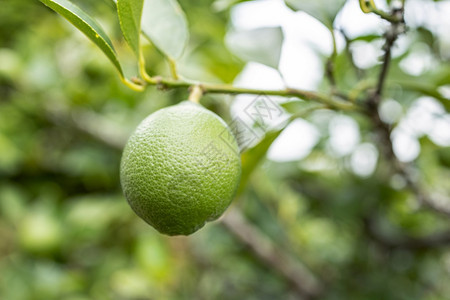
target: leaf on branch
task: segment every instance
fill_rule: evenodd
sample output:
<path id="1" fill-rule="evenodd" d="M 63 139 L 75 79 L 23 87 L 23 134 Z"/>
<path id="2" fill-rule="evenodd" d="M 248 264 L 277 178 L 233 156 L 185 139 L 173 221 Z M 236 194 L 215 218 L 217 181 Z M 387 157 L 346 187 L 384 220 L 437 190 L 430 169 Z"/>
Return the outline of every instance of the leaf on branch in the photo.
<path id="1" fill-rule="evenodd" d="M 332 28 L 336 16 L 341 9 L 345 5 L 346 0 L 332 0 L 334 1 L 322 0 L 309 1 L 301 0 L 285 0 L 286 5 L 295 11 L 302 11 L 310 15 L 318 20 L 322 23 L 329 28 Z"/>
<path id="2" fill-rule="evenodd" d="M 241 158 L 242 167 L 242 171 L 240 183 L 238 190 L 237 195 L 240 195 L 245 189 L 248 181 L 251 175 L 256 168 L 259 164 L 265 157 L 268 150 L 277 137 L 280 135 L 284 128 L 282 129 L 268 132 L 264 138 L 254 147 L 242 153 Z"/>
<path id="3" fill-rule="evenodd" d="M 65 18 L 97 45 L 110 60 L 119 72 L 123 78 L 123 72 L 111 41 L 107 35 L 96 21 L 77 6 L 67 0 L 39 0 L 44 4 Z"/>
<path id="4" fill-rule="evenodd" d="M 215 11 L 219 12 L 230 9 L 233 6 L 242 2 L 252 1 L 250 0 L 217 0 L 213 2 L 211 6 Z"/>
<path id="5" fill-rule="evenodd" d="M 145 0 L 144 4 L 141 27 L 143 32 L 157 48 L 171 60 L 176 60 L 181 56 L 187 44 L 189 37 L 188 25 L 186 17 L 182 9 L 176 0 Z"/>
<path id="6" fill-rule="evenodd" d="M 117 4 L 117 8 L 121 29 L 127 42 L 130 46 L 137 57 L 139 57 L 140 51 L 140 42 L 141 22 L 144 0 L 118 0 Z"/>
<path id="7" fill-rule="evenodd" d="M 273 143 L 290 123 L 297 118 L 301 118 L 313 111 L 317 109 L 324 108 L 324 105 L 315 103 L 313 104 L 304 101 L 292 100 L 281 104 L 281 106 L 291 113 L 289 120 L 282 125 L 281 128 L 275 129 L 267 132 L 262 140 L 255 146 L 245 151 L 241 155 L 242 171 L 240 183 L 237 194 L 239 196 L 244 191 L 252 173 L 266 156 L 266 154 Z"/>
<path id="8" fill-rule="evenodd" d="M 405 90 L 432 97 L 439 101 L 444 107 L 447 112 L 450 112 L 450 99 L 448 95 L 445 91 L 446 87 L 448 87 L 450 82 L 450 70 L 446 64 L 442 63 L 425 72 L 419 76 L 415 76 L 408 73 L 400 67 L 400 63 L 403 58 L 407 56 L 410 52 L 406 52 L 406 53 L 392 61 L 388 84 L 391 87 L 400 86 Z"/>
<path id="9" fill-rule="evenodd" d="M 440 93 L 438 89 L 434 86 L 426 83 L 420 82 L 419 80 L 415 81 L 394 81 L 396 80 L 392 81 L 398 84 L 402 87 L 402 88 L 419 93 L 423 95 L 429 96 L 434 98 L 440 102 L 445 108 L 447 112 L 450 112 L 450 100 Z"/>
<path id="10" fill-rule="evenodd" d="M 227 45 L 231 50 L 234 53 L 240 58 L 246 61 L 253 61 L 264 64 L 273 68 L 277 69 L 280 61 L 282 45 L 283 44 L 284 36 L 281 27 L 266 27 L 246 31 L 232 32 L 227 35 L 226 40 Z"/>

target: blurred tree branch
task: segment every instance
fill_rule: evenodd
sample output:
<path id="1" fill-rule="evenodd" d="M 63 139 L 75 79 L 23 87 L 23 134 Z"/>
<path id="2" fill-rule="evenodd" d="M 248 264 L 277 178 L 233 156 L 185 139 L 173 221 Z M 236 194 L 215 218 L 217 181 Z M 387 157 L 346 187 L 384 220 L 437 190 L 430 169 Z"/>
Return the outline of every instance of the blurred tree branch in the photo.
<path id="1" fill-rule="evenodd" d="M 276 245 L 267 237 L 256 228 L 247 222 L 242 214 L 235 208 L 229 208 L 221 221 L 224 225 L 239 241 L 245 245 L 265 264 L 269 267 L 275 270 L 288 280 L 299 294 L 305 299 L 317 298 L 323 290 L 322 283 L 296 258 Z"/>
<path id="2" fill-rule="evenodd" d="M 64 124 L 97 140 L 110 147 L 122 151 L 129 135 L 126 132 L 116 124 L 100 115 L 88 110 L 78 109 L 70 109 L 61 105 L 55 106 L 51 105 L 47 105 L 43 108 L 45 115 L 49 121 L 56 125 Z"/>

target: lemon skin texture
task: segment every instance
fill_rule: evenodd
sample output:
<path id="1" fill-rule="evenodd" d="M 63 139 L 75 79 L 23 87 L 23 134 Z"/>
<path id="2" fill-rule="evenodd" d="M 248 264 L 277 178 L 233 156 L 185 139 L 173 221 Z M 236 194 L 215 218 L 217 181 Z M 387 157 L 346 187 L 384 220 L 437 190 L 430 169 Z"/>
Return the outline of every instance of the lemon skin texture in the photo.
<path id="1" fill-rule="evenodd" d="M 240 179 L 241 167 L 238 144 L 226 124 L 220 117 L 196 103 L 187 101 L 162 109 L 150 115 L 139 125 L 126 144 L 122 157 L 120 175 L 123 192 L 129 204 L 136 214 L 161 233 L 169 235 L 189 235 L 201 228 L 208 221 L 213 221 L 222 215 L 233 199 Z"/>

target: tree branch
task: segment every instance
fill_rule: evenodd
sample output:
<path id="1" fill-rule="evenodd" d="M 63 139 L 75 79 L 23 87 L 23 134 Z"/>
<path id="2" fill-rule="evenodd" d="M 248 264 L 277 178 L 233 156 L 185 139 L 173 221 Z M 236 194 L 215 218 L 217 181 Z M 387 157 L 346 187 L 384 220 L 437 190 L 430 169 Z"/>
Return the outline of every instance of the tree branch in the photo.
<path id="1" fill-rule="evenodd" d="M 258 258 L 270 268 L 275 270 L 290 282 L 297 292 L 305 299 L 310 299 L 318 297 L 323 290 L 322 283 L 296 258 L 292 256 L 282 248 L 276 245 L 256 228 L 247 222 L 240 212 L 234 208 L 229 208 L 222 220 L 223 225 L 241 242 L 248 247 L 250 251 L 254 253 Z"/>
<path id="2" fill-rule="evenodd" d="M 88 135 L 93 138 L 114 149 L 122 150 L 128 138 L 128 133 L 116 124 L 102 116 L 88 110 L 78 109 L 70 109 L 61 105 L 57 107 L 50 105 L 44 105 L 43 112 L 48 120 L 57 125 L 64 124 L 81 132 Z"/>
<path id="3" fill-rule="evenodd" d="M 383 61 L 380 73 L 379 74 L 376 90 L 370 100 L 374 106 L 378 106 L 382 95 L 385 83 L 388 73 L 390 65 L 392 53 L 392 49 L 396 41 L 400 35 L 404 33 L 406 28 L 404 21 L 404 7 L 403 6 L 399 7 L 394 7 L 392 10 L 392 16 L 396 18 L 397 22 L 392 22 L 390 27 L 385 34 L 385 39 L 386 41 L 384 47 L 383 46 L 385 52 L 383 57 Z"/>
<path id="4" fill-rule="evenodd" d="M 383 59 L 383 63 L 378 77 L 378 81 L 375 90 L 367 100 L 367 109 L 366 113 L 370 117 L 380 139 L 380 144 L 385 156 L 391 161 L 393 170 L 403 176 L 407 183 L 408 188 L 415 194 L 421 205 L 429 208 L 436 212 L 450 217 L 450 201 L 446 200 L 442 201 L 432 197 L 425 192 L 415 178 L 409 166 L 399 161 L 394 152 L 391 137 L 391 128 L 381 120 L 378 111 L 382 96 L 390 65 L 392 48 L 399 35 L 405 32 L 405 27 L 403 15 L 404 13 L 404 7 L 394 7 L 391 14 L 401 21 L 397 22 L 392 22 L 390 28 L 385 34 L 386 42 L 384 47 L 385 53 Z"/>
<path id="5" fill-rule="evenodd" d="M 290 88 L 276 90 L 254 89 L 250 88 L 236 87 L 231 85 L 221 84 L 203 83 L 184 80 L 180 79 L 176 80 L 158 76 L 154 77 L 150 77 L 146 76 L 146 80 L 144 83 L 138 79 L 134 79 L 135 82 L 141 82 L 138 84 L 156 86 L 160 89 L 186 88 L 189 89 L 195 86 L 197 86 L 201 88 L 204 94 L 210 93 L 211 94 L 227 94 L 232 95 L 243 94 L 262 95 L 300 98 L 304 100 L 309 100 L 324 104 L 329 108 L 346 111 L 357 111 L 362 109 L 355 104 L 344 101 L 316 92 Z"/>

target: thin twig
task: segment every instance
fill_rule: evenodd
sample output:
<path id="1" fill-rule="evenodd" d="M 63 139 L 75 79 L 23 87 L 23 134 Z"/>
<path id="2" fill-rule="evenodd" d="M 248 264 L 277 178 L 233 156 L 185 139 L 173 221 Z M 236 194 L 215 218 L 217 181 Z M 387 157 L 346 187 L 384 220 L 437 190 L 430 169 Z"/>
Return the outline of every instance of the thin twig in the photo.
<path id="1" fill-rule="evenodd" d="M 382 94 L 390 65 L 392 52 L 392 48 L 394 44 L 398 37 L 398 34 L 395 33 L 393 29 L 389 31 L 388 31 L 386 35 L 386 43 L 384 47 L 385 51 L 385 53 L 383 59 L 382 67 L 378 78 L 377 85 L 374 97 L 371 99 L 373 99 L 378 103 L 376 103 L 378 106 Z M 392 26 L 392 28 L 396 27 Z"/>
<path id="2" fill-rule="evenodd" d="M 389 29 L 385 34 L 385 38 L 384 53 L 382 65 L 379 75 L 375 92 L 371 100 L 375 106 L 378 106 L 381 99 L 387 77 L 389 69 L 392 56 L 392 49 L 395 43 L 399 36 L 405 32 L 405 27 L 403 15 L 403 7 L 398 8 L 393 8 L 392 15 L 403 21 L 392 23 Z"/>
<path id="3" fill-rule="evenodd" d="M 270 96 L 293 97 L 318 102 L 324 104 L 329 108 L 346 111 L 359 111 L 361 108 L 355 104 L 344 101 L 316 92 L 291 88 L 275 90 L 256 89 L 239 87 L 223 84 L 202 83 L 183 80 L 174 80 L 158 76 L 154 77 L 148 78 L 147 83 L 149 85 L 154 85 L 161 89 L 184 88 L 188 89 L 194 86 L 200 86 L 204 94 L 210 93 L 211 94 L 222 94 L 235 95 L 240 94 L 265 95 Z"/>

